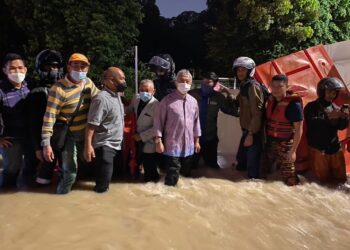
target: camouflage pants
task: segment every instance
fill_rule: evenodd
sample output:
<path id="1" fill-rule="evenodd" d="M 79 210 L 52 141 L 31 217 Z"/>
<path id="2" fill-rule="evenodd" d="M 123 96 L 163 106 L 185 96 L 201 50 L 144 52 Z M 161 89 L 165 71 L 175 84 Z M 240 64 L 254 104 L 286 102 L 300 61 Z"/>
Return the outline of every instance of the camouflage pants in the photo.
<path id="1" fill-rule="evenodd" d="M 299 179 L 296 173 L 294 162 L 287 162 L 287 156 L 292 148 L 293 141 L 284 141 L 272 138 L 268 138 L 268 140 L 266 144 L 265 149 L 263 160 L 263 177 L 272 172 L 272 166 L 276 165 L 277 169 L 279 169 L 282 177 L 283 182 L 289 186 L 297 185 L 299 183 Z"/>

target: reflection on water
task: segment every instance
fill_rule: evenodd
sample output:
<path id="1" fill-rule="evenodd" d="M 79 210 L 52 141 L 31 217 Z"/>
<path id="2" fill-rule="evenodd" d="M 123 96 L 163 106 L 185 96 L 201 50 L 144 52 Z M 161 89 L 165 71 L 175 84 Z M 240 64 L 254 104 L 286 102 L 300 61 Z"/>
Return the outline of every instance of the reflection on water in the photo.
<path id="1" fill-rule="evenodd" d="M 93 182 L 80 182 L 71 194 L 62 196 L 44 193 L 53 190 L 32 190 L 25 192 L 7 191 L 0 194 L 0 249 L 26 249 L 30 250 L 47 249 L 70 249 L 79 250 L 94 249 L 98 250 L 121 249 L 279 249 L 350 249 L 350 195 L 338 190 L 324 188 L 314 183 L 308 183 L 295 187 L 288 187 L 277 181 L 265 183 L 244 181 L 231 169 L 225 169 L 218 172 L 206 169 L 197 171 L 197 175 L 205 175 L 213 178 L 180 179 L 178 187 L 167 187 L 160 183 L 113 183 L 108 194 L 96 194 L 91 191 Z"/>

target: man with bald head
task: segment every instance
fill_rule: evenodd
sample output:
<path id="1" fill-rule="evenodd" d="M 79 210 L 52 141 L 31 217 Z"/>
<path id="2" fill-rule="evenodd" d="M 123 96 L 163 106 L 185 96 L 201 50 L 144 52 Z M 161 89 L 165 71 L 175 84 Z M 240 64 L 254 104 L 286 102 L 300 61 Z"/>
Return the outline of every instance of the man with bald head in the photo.
<path id="1" fill-rule="evenodd" d="M 98 193 L 102 193 L 108 191 L 113 171 L 113 163 L 117 154 L 117 150 L 120 150 L 123 138 L 124 118 L 124 108 L 119 93 L 124 91 L 126 88 L 125 75 L 121 69 L 114 67 L 109 67 L 103 74 L 103 85 L 104 87 L 101 92 L 92 99 L 88 116 L 87 126 L 85 136 L 84 156 L 87 162 L 94 161 L 96 184 L 94 190 Z"/>

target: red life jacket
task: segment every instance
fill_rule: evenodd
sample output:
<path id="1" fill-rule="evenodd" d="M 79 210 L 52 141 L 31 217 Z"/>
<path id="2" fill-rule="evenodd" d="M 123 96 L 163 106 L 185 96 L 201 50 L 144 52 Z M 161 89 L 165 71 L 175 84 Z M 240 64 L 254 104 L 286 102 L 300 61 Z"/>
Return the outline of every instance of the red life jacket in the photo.
<path id="1" fill-rule="evenodd" d="M 294 130 L 293 123 L 287 119 L 286 114 L 285 116 L 286 109 L 290 102 L 297 101 L 302 103 L 302 99 L 296 95 L 288 95 L 280 101 L 276 103 L 275 99 L 272 95 L 267 99 L 266 112 L 267 123 L 266 130 L 267 134 L 269 137 L 288 140 L 292 139 L 295 131 Z"/>

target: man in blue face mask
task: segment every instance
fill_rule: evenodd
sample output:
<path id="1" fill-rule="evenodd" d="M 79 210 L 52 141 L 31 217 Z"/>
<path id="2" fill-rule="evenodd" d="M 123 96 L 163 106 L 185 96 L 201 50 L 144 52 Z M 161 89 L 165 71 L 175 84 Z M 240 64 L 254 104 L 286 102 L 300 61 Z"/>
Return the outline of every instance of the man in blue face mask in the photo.
<path id="1" fill-rule="evenodd" d="M 206 165 L 216 169 L 221 169 L 217 161 L 217 149 L 219 140 L 217 134 L 217 121 L 218 113 L 220 110 L 226 114 L 238 116 L 238 109 L 234 104 L 232 95 L 227 90 L 221 87 L 221 91 L 227 93 L 227 98 L 221 93 L 214 90 L 214 89 L 218 83 L 218 76 L 213 72 L 204 73 L 200 88 L 191 90 L 189 93 L 197 100 L 199 108 L 199 115 L 202 134 L 200 141 L 201 149 L 200 153 L 195 155 L 195 166 L 197 165 L 202 155 Z"/>
<path id="2" fill-rule="evenodd" d="M 84 55 L 79 53 L 75 53 L 70 56 L 67 66 L 67 74 L 64 78 L 53 84 L 49 92 L 45 115 L 43 119 L 42 136 L 43 158 L 48 162 L 52 162 L 58 157 L 57 153 L 58 151 L 62 171 L 57 189 L 57 194 L 65 194 L 71 191 L 72 186 L 75 182 L 78 169 L 78 156 L 83 162 L 84 135 L 87 122 L 87 114 L 90 106 L 91 98 L 95 96 L 99 91 L 93 82 L 87 76 L 90 65 L 88 58 Z M 58 145 L 56 138 L 64 142 L 63 145 Z"/>
<path id="3" fill-rule="evenodd" d="M 137 122 L 137 134 L 135 134 L 133 138 L 137 143 L 138 152 L 137 153 L 138 164 L 142 164 L 144 168 L 144 179 L 146 182 L 150 181 L 157 182 L 159 179 L 159 175 L 157 169 L 157 157 L 155 145 L 153 138 L 154 137 L 153 126 L 153 121 L 154 113 L 159 103 L 157 99 L 153 96 L 155 93 L 154 81 L 147 79 L 141 81 L 139 88 L 140 91 L 138 95 L 134 97 L 130 105 L 125 109 L 126 113 L 134 112 L 136 114 Z"/>

